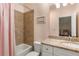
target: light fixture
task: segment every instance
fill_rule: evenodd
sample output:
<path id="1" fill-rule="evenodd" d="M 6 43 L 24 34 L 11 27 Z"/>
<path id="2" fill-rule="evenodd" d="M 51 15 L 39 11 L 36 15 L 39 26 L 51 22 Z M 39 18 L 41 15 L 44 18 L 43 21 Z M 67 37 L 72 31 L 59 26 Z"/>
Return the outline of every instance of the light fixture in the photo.
<path id="1" fill-rule="evenodd" d="M 72 5 L 75 3 L 70 3 Z"/>
<path id="2" fill-rule="evenodd" d="M 56 8 L 60 8 L 61 7 L 61 3 L 57 3 L 53 4 L 56 5 Z M 69 3 L 62 3 L 63 8 L 64 7 L 68 5 Z M 69 4 L 73 5 L 75 3 L 71 3 Z"/>
<path id="3" fill-rule="evenodd" d="M 68 3 L 63 3 L 63 6 L 67 6 Z"/>
<path id="4" fill-rule="evenodd" d="M 56 3 L 56 8 L 60 8 L 60 3 Z"/>

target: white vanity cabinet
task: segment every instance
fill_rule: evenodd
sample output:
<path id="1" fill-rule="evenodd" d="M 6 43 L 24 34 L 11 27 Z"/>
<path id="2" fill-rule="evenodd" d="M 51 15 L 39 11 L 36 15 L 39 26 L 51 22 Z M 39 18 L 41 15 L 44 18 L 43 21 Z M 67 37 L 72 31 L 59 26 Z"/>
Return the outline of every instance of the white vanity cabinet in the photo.
<path id="1" fill-rule="evenodd" d="M 50 56 L 55 55 L 53 53 L 54 51 L 52 46 L 42 44 L 42 53 L 41 51 L 43 57 L 44 56 Z"/>
<path id="2" fill-rule="evenodd" d="M 42 56 L 79 56 L 79 52 L 77 52 L 65 49 L 56 47 L 50 46 L 51 45 L 42 44 L 42 52 L 41 50 Z"/>

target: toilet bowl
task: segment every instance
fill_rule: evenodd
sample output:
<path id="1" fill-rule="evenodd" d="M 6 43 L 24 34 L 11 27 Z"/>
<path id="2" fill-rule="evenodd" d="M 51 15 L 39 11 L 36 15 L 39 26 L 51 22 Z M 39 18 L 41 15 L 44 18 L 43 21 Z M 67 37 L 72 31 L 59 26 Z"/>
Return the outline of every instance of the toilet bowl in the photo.
<path id="1" fill-rule="evenodd" d="M 39 53 L 35 51 L 32 51 L 25 56 L 39 56 L 40 53 Z"/>
<path id="2" fill-rule="evenodd" d="M 41 47 L 41 43 L 36 41 L 34 43 L 34 51 L 29 52 L 26 56 L 39 56 L 40 54 Z"/>

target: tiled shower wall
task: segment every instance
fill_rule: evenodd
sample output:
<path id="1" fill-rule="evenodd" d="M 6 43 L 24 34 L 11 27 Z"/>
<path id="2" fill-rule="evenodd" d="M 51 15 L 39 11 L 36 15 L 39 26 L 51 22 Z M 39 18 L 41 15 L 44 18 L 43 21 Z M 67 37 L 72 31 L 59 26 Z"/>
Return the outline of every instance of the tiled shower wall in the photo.
<path id="1" fill-rule="evenodd" d="M 34 39 L 34 11 L 32 10 L 30 11 L 29 11 L 25 13 L 24 14 L 24 43 L 30 45 L 34 46 L 33 45 Z"/>
<path id="2" fill-rule="evenodd" d="M 15 10 L 15 15 L 14 13 L 15 17 L 15 33 L 16 45 L 18 45 L 24 42 L 24 22 L 23 24 L 24 20 L 24 16 L 23 13 L 19 12 Z"/>
<path id="3" fill-rule="evenodd" d="M 25 13 L 20 13 L 22 12 L 15 11 L 15 35 L 16 45 L 18 45 L 22 43 L 29 44 L 29 45 L 33 45 L 34 39 L 34 21 L 33 17 L 35 17 L 33 15 L 34 11 L 30 11 Z M 28 27 L 28 25 L 29 25 L 29 26 Z"/>

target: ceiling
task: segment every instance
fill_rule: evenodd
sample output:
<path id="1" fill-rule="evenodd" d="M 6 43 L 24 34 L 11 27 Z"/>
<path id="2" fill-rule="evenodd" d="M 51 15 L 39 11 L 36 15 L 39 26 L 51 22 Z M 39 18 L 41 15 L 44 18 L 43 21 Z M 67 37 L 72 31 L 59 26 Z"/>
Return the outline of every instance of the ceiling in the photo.
<path id="1" fill-rule="evenodd" d="M 58 8 L 70 5 L 74 5 L 70 3 L 19 3 L 22 5 L 27 8 L 31 10 L 32 9 L 34 9 L 34 7 L 38 7 L 39 6 L 44 5 L 54 8 Z M 75 3 L 74 2 L 74 4 L 75 4 Z"/>

